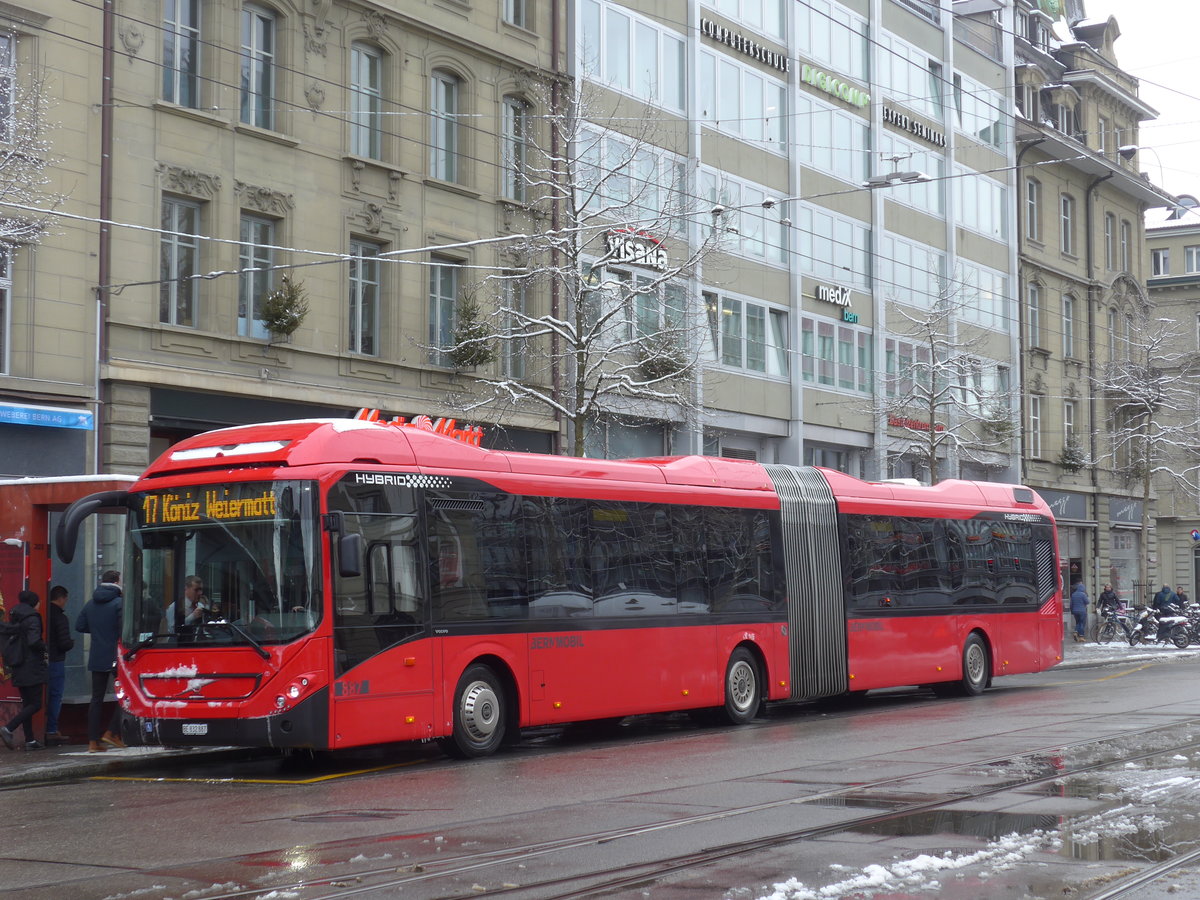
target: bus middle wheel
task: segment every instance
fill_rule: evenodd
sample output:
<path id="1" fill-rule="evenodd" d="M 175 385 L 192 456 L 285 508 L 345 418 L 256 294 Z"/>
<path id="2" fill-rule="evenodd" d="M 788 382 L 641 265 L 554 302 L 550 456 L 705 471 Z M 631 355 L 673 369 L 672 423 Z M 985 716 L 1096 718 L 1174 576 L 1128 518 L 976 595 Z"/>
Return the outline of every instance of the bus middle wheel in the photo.
<path id="1" fill-rule="evenodd" d="M 452 734 L 438 740 L 446 755 L 461 759 L 477 758 L 491 755 L 499 748 L 505 737 L 507 716 L 505 692 L 493 670 L 485 665 L 475 665 L 468 668 L 459 680 L 455 695 Z"/>
<path id="2" fill-rule="evenodd" d="M 752 654 L 743 647 L 738 647 L 731 655 L 727 668 L 725 679 L 725 693 L 724 716 L 730 724 L 739 725 L 749 722 L 757 715 L 762 698 L 759 668 Z"/>

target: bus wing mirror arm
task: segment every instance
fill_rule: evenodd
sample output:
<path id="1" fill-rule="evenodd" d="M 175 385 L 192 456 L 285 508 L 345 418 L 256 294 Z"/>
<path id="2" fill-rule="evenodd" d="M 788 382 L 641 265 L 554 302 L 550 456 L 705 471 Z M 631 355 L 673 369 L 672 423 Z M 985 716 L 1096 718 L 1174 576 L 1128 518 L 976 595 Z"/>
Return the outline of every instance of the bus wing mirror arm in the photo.
<path id="1" fill-rule="evenodd" d="M 83 521 L 99 509 L 110 507 L 128 507 L 128 491 L 119 490 L 95 493 L 81 498 L 72 503 L 62 514 L 55 532 L 55 550 L 60 560 L 65 564 L 71 563 L 74 558 L 79 528 Z"/>

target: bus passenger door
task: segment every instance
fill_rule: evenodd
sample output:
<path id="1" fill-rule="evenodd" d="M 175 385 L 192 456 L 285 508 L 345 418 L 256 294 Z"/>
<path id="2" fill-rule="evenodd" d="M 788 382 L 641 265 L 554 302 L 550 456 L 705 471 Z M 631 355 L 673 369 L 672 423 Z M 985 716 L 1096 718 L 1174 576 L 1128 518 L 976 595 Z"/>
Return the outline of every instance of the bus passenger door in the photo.
<path id="1" fill-rule="evenodd" d="M 435 660 L 429 634 L 429 609 L 415 533 L 415 516 L 345 516 L 347 530 L 356 525 L 364 539 L 359 575 L 335 576 L 333 719 L 332 748 L 421 739 L 432 736 L 434 706 Z"/>

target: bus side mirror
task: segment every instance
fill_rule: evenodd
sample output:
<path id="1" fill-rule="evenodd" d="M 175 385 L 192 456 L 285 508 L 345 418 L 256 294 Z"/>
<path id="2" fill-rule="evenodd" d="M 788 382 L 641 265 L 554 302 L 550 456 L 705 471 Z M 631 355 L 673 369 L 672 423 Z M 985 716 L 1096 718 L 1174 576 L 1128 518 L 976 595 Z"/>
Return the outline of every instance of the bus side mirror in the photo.
<path id="1" fill-rule="evenodd" d="M 363 539 L 361 534 L 355 533 L 343 533 L 338 540 L 338 569 L 340 577 L 354 577 L 361 576 L 362 572 Z"/>

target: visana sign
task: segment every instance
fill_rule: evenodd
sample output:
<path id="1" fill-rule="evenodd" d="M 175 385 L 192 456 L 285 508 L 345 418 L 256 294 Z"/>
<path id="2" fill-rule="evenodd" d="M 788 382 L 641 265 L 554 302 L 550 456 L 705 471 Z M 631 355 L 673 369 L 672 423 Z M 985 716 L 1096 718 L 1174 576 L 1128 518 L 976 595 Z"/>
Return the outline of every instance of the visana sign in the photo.
<path id="1" fill-rule="evenodd" d="M 862 108 L 870 103 L 870 95 L 837 77 L 820 70 L 808 64 L 803 64 L 801 71 L 801 80 L 816 87 L 825 92 L 855 106 Z"/>
<path id="2" fill-rule="evenodd" d="M 659 239 L 644 232 L 613 230 L 606 234 L 606 246 L 609 257 L 609 261 L 643 266 L 664 272 L 668 266 L 668 256 Z"/>
<path id="3" fill-rule="evenodd" d="M 726 28 L 709 19 L 701 18 L 701 33 L 706 36 L 782 72 L 790 72 L 790 58 Z"/>

